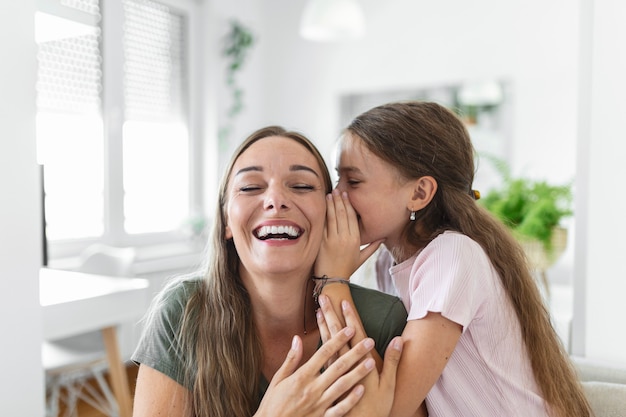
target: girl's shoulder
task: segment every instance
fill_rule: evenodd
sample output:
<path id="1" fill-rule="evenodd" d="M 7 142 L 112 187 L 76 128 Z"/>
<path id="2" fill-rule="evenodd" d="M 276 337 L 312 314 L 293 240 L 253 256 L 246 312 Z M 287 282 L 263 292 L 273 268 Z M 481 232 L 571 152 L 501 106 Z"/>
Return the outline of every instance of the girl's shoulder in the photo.
<path id="1" fill-rule="evenodd" d="M 454 231 L 446 231 L 433 239 L 415 258 L 413 264 L 413 269 L 426 263 L 448 269 L 454 267 L 464 269 L 471 265 L 483 267 L 490 265 L 489 257 L 480 244 L 464 234 Z"/>
<path id="2" fill-rule="evenodd" d="M 446 231 L 435 237 L 427 246 L 426 246 L 422 252 L 427 251 L 425 250 L 431 251 L 459 253 L 464 253 L 471 256 L 479 256 L 486 255 L 480 244 L 468 236 L 456 231 Z"/>

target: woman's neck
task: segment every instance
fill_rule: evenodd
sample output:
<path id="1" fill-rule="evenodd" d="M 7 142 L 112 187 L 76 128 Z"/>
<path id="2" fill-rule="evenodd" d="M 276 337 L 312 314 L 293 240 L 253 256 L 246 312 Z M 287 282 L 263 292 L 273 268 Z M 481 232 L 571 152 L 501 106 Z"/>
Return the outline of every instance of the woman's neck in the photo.
<path id="1" fill-rule="evenodd" d="M 316 327 L 315 310 L 314 301 L 312 296 L 313 286 L 308 274 L 302 277 L 286 276 L 253 276 L 243 273 L 242 281 L 250 296 L 253 316 L 258 332 L 275 335 L 288 332 L 290 334 L 303 334 Z"/>
<path id="2" fill-rule="evenodd" d="M 307 278 L 306 283 L 301 282 L 300 288 L 282 285 L 268 288 L 264 286 L 262 291 L 254 291 L 250 292 L 253 317 L 263 351 L 263 373 L 269 382 L 277 370 L 282 364 L 291 348 L 293 337 L 297 335 L 302 339 L 303 347 L 303 355 L 301 363 L 305 362 L 313 355 L 317 348 L 320 336 L 315 315 L 314 301 L 312 296 L 313 286 L 311 281 Z"/>

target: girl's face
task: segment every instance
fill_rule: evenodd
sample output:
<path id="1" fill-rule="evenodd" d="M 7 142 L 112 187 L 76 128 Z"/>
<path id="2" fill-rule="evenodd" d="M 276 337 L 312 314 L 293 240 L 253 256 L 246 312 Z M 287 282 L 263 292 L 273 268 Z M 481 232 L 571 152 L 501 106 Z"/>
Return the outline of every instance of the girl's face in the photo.
<path id="1" fill-rule="evenodd" d="M 297 270 L 308 276 L 320 247 L 324 227 L 326 207 L 324 178 L 318 161 L 304 146 L 289 138 L 273 136 L 258 140 L 240 155 L 234 165 L 228 182 L 226 204 L 226 239 L 232 238 L 240 258 L 242 274 L 277 274 L 286 273 L 293 275 Z"/>
<path id="2" fill-rule="evenodd" d="M 404 228 L 409 221 L 410 212 L 407 207 L 413 192 L 413 183 L 404 179 L 394 167 L 371 152 L 367 148 L 359 137 L 347 131 L 342 139 L 337 170 L 339 177 L 337 188 L 348 193 L 349 199 L 359 218 L 359 225 L 362 245 L 384 238 L 386 247 L 391 248 L 401 244 L 401 235 Z"/>

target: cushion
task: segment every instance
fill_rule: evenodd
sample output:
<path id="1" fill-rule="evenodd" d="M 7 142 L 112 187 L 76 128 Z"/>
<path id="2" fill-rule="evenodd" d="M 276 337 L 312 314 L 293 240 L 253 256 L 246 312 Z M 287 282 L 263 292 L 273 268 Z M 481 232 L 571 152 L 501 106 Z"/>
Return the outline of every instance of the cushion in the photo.
<path id="1" fill-rule="evenodd" d="M 583 381 L 582 385 L 588 400 L 596 417 L 626 417 L 626 385 L 614 383 L 594 381 Z"/>

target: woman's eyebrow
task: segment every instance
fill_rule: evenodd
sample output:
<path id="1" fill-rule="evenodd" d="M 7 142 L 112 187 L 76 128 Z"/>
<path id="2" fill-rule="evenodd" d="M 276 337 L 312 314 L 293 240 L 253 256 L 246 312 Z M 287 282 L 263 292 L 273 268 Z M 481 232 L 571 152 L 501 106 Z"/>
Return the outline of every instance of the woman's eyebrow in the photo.
<path id="1" fill-rule="evenodd" d="M 294 164 L 289 167 L 290 171 L 305 171 L 313 173 L 317 178 L 320 175 L 313 169 L 305 165 Z M 235 173 L 235 176 L 248 172 L 254 171 L 257 172 L 262 172 L 264 171 L 263 167 L 259 166 L 251 166 L 242 168 Z"/>
<path id="2" fill-rule="evenodd" d="M 290 171 L 302 171 L 300 170 L 307 171 L 312 173 L 317 177 L 319 177 L 318 173 L 313 169 L 307 166 L 303 165 L 291 165 L 290 167 Z"/>
<path id="3" fill-rule="evenodd" d="M 264 169 L 260 166 L 249 166 L 251 167 L 246 167 L 242 168 L 235 173 L 235 176 L 239 175 L 246 172 L 255 171 L 262 172 L 263 170 Z"/>

